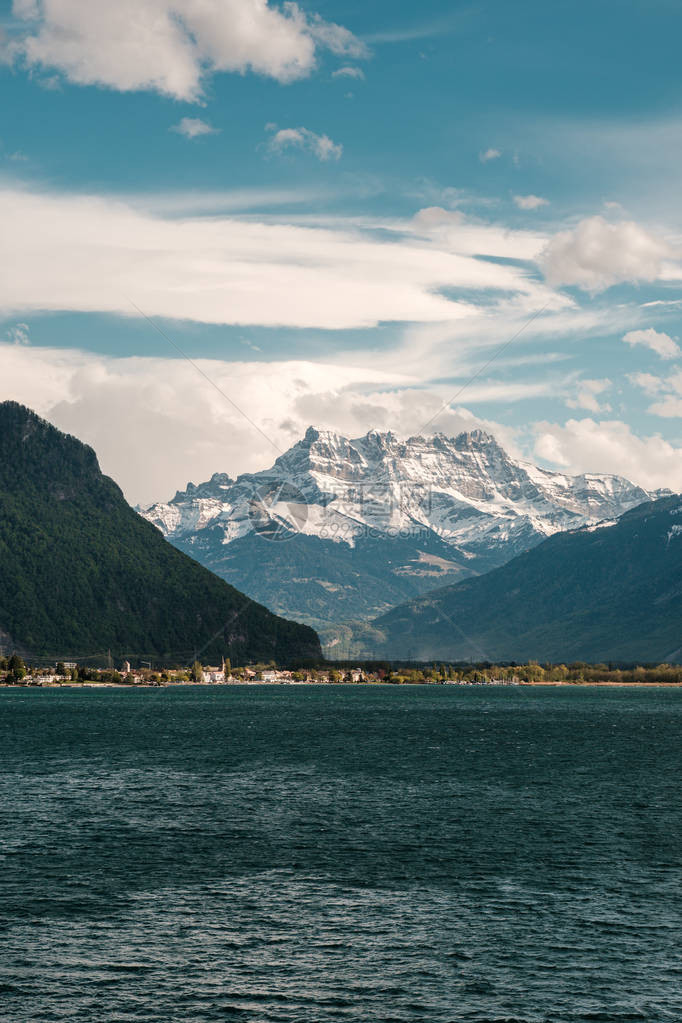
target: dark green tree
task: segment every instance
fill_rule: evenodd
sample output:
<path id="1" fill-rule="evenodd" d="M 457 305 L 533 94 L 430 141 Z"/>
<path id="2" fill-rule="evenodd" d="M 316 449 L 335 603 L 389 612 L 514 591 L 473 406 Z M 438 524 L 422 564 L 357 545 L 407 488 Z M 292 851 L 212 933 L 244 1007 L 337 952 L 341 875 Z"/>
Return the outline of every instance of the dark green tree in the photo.
<path id="1" fill-rule="evenodd" d="M 10 681 L 17 682 L 22 680 L 26 674 L 26 667 L 22 658 L 18 654 L 14 654 L 9 658 L 8 665 L 9 675 L 8 677 Z"/>

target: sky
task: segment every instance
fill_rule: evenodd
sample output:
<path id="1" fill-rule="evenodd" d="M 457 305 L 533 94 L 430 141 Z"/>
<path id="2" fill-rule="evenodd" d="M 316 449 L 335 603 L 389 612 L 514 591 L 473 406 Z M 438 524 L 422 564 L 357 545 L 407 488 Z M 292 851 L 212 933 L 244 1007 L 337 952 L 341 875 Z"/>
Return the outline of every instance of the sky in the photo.
<path id="1" fill-rule="evenodd" d="M 479 2 L 311 0 L 311 4 L 237 0 L 0 0 L 0 400 L 17 399 L 88 443 L 131 502 L 146 505 L 218 473 L 265 469 L 311 425 L 355 437 L 377 428 L 402 436 L 485 427 L 514 455 L 559 471 L 620 473 L 647 488 L 682 490 L 682 89 L 678 70 L 682 9 L 676 0 L 532 0 Z"/>

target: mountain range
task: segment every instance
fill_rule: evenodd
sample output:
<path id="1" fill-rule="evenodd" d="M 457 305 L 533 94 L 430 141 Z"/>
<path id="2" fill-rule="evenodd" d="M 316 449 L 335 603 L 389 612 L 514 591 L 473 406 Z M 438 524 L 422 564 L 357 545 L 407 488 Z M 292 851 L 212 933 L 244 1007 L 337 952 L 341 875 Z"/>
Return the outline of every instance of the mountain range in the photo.
<path id="1" fill-rule="evenodd" d="M 223 654 L 236 663 L 271 659 L 281 663 L 321 657 L 318 637 L 311 628 L 280 618 L 169 545 L 159 531 L 129 507 L 117 485 L 101 473 L 94 451 L 71 436 L 65 435 L 18 403 L 0 403 L 0 646 L 40 657 L 84 659 L 110 651 L 114 657 L 143 658 L 183 664 L 197 656 L 215 663 Z"/>
<path id="2" fill-rule="evenodd" d="M 525 661 L 532 658 L 542 662 L 601 661 L 676 662 L 682 660 L 682 497 L 676 496 L 642 504 L 615 520 L 556 535 L 486 576 L 464 581 L 398 607 L 374 622 L 368 631 L 374 656 L 415 659 Z"/>
<path id="3" fill-rule="evenodd" d="M 354 638 L 353 654 L 397 660 L 679 661 L 682 656 L 682 496 L 655 498 L 618 476 L 556 474 L 510 458 L 490 435 L 480 432 L 404 440 L 374 431 L 355 441 L 312 429 L 267 471 L 232 479 L 224 474 L 177 494 L 171 502 L 146 510 L 146 520 L 130 507 L 115 483 L 101 473 L 94 451 L 14 402 L 0 403 L 0 646 L 42 657 L 85 659 L 104 655 L 183 663 L 197 656 L 210 660 L 297 662 L 321 658 L 320 643 L 313 629 L 273 614 L 247 591 L 258 591 L 271 606 L 287 603 L 297 615 L 325 614 L 324 626 Z M 167 542 L 153 521 L 178 545 L 239 582 L 247 596 Z"/>
<path id="4" fill-rule="evenodd" d="M 491 435 L 476 429 L 453 438 L 442 435 L 402 438 L 375 430 L 356 440 L 310 427 L 302 439 L 277 459 L 270 469 L 233 478 L 220 472 L 201 485 L 190 484 L 168 501 L 141 511 L 174 545 L 275 611 L 313 624 L 329 641 L 338 622 L 372 619 L 401 603 L 445 585 L 494 570 L 556 533 L 613 518 L 655 496 L 621 477 L 602 474 L 567 475 L 511 458 Z"/>

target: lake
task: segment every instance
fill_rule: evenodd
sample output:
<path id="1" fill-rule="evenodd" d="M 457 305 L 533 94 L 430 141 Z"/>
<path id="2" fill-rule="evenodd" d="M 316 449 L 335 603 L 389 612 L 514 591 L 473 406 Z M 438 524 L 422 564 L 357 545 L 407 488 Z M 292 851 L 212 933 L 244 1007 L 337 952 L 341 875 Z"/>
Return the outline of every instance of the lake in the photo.
<path id="1" fill-rule="evenodd" d="M 680 1021 L 682 1017 L 682 798 L 682 692 L 671 689 L 239 686 L 210 688 L 0 690 L 0 1015 L 6 1022 L 199 1023 L 206 1021 L 408 1023 L 572 1023 L 576 1021 Z"/>

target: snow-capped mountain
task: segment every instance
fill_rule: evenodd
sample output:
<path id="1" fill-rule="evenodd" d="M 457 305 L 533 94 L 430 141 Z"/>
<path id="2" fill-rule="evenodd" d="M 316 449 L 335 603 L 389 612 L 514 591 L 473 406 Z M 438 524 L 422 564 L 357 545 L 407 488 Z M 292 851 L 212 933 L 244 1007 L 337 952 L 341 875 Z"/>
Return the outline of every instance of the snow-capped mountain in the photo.
<path id="1" fill-rule="evenodd" d="M 451 438 L 440 435 L 402 439 L 393 434 L 374 431 L 354 440 L 310 427 L 303 438 L 266 470 L 234 479 L 219 473 L 198 486 L 191 484 L 167 503 L 153 505 L 141 514 L 159 527 L 170 541 L 255 598 L 279 612 L 317 623 L 375 616 L 395 604 L 430 589 L 496 568 L 554 533 L 615 517 L 654 496 L 619 476 L 589 474 L 574 476 L 552 472 L 512 459 L 489 434 L 476 430 Z"/>

